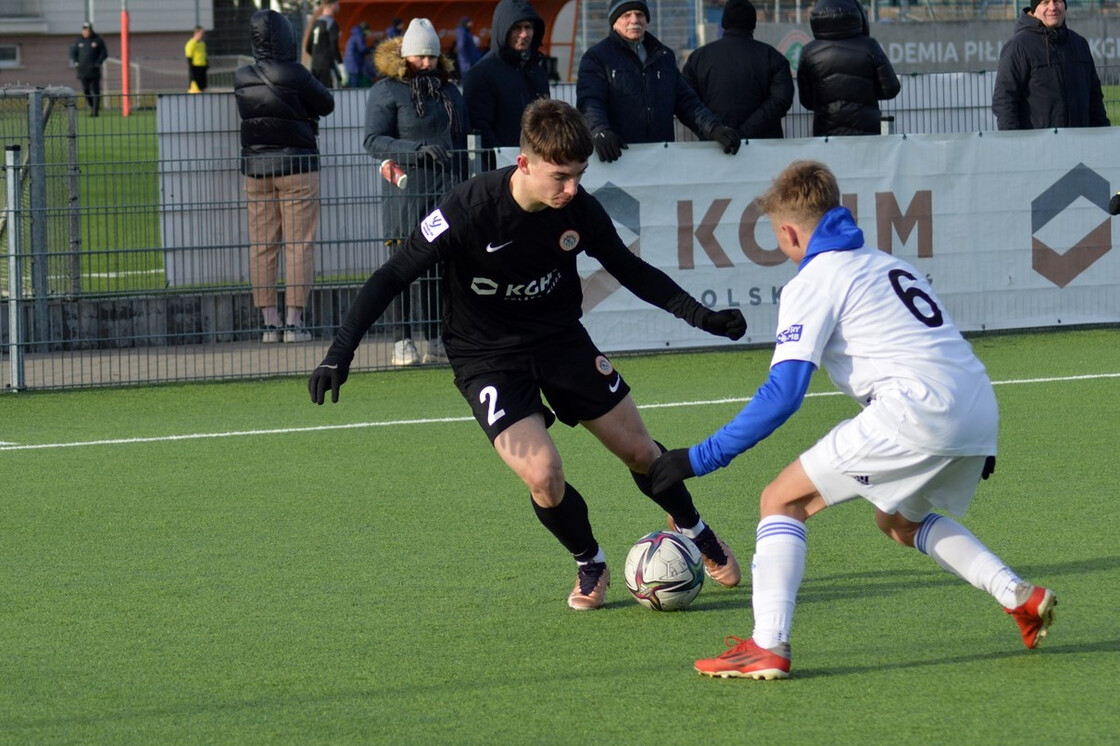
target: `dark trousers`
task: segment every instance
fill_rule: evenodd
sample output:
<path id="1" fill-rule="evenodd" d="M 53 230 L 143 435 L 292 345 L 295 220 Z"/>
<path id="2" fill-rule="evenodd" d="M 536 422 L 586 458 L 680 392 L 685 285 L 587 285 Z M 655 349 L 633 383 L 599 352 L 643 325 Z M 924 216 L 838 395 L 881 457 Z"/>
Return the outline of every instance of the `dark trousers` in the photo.
<path id="1" fill-rule="evenodd" d="M 189 65 L 189 82 L 195 83 L 199 91 L 205 91 L 207 87 L 207 67 L 202 67 L 191 65 Z"/>
<path id="2" fill-rule="evenodd" d="M 86 77 L 80 78 L 83 90 L 83 94 L 87 103 L 91 116 L 97 117 L 99 113 L 101 90 L 101 82 L 100 75 L 96 77 Z"/>

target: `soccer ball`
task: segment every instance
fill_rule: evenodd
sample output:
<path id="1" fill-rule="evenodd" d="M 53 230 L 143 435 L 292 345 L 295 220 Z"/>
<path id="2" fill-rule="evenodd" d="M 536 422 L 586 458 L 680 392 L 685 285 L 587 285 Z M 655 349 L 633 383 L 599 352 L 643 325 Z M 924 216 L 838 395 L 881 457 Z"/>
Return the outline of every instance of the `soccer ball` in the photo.
<path id="1" fill-rule="evenodd" d="M 672 611 L 685 608 L 694 600 L 701 590 L 704 579 L 702 555 L 693 541 L 681 534 L 667 531 L 656 531 L 639 539 L 628 552 L 625 563 L 625 582 L 628 590 L 643 606 L 660 611 Z"/>

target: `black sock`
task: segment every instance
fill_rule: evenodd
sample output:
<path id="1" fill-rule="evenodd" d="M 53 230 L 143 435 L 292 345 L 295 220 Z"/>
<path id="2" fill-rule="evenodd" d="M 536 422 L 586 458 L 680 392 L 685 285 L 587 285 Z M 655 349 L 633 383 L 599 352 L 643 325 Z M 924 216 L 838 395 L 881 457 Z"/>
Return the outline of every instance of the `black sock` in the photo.
<path id="1" fill-rule="evenodd" d="M 531 500 L 535 512 L 539 520 L 560 542 L 573 556 L 578 561 L 590 561 L 598 553 L 599 547 L 594 537 L 590 523 L 587 506 L 583 498 L 577 490 L 569 484 L 565 483 L 565 492 L 560 504 L 552 508 L 541 507 Z"/>
<path id="2" fill-rule="evenodd" d="M 651 480 L 648 475 L 639 473 L 631 470 L 632 477 L 641 492 L 652 500 L 671 516 L 678 529 L 685 529 L 695 527 L 700 520 L 700 515 L 695 507 L 691 494 L 682 481 L 659 495 L 653 495 Z M 655 441 L 663 454 L 667 449 L 660 443 Z"/>

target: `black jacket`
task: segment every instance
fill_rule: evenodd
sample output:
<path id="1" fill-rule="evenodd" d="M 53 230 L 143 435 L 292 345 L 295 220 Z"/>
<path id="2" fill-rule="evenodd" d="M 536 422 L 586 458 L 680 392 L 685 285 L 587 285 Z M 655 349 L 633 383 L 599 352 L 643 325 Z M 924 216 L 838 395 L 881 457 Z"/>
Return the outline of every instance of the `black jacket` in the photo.
<path id="1" fill-rule="evenodd" d="M 76 70 L 78 79 L 101 78 L 101 66 L 108 57 L 107 50 L 103 39 L 97 33 L 92 33 L 88 38 L 80 36 L 70 47 L 70 60 L 78 66 Z"/>
<path id="2" fill-rule="evenodd" d="M 856 0 L 819 0 L 811 12 L 809 21 L 815 38 L 803 48 L 797 75 L 799 98 L 804 107 L 814 112 L 813 135 L 879 135 L 881 112 L 877 101 L 892 99 L 900 92 L 900 82 L 881 46 L 868 35 L 868 24 L 862 8 Z"/>
<path id="3" fill-rule="evenodd" d="M 501 0 L 494 11 L 491 29 L 491 50 L 467 71 L 463 83 L 463 95 L 468 109 L 472 127 L 480 131 L 482 147 L 486 148 L 516 146 L 520 140 L 520 120 L 525 107 L 535 99 L 550 97 L 548 73 L 544 58 L 538 50 L 545 33 L 544 21 L 527 0 Z M 534 33 L 529 55 L 525 58 L 506 46 L 508 32 L 515 23 L 528 20 L 534 25 Z"/>
<path id="4" fill-rule="evenodd" d="M 736 128 L 743 139 L 783 138 L 782 120 L 792 104 L 794 93 L 793 78 L 788 60 L 772 46 L 754 39 L 751 31 L 733 28 L 725 30 L 723 38 L 700 47 L 689 56 L 682 70 L 686 82 L 696 90 L 703 103 L 727 125 Z"/>
<path id="5" fill-rule="evenodd" d="M 628 42 L 612 30 L 607 37 L 586 51 L 579 64 L 577 86 L 577 107 L 584 115 L 593 135 L 604 130 L 612 130 L 626 143 L 671 142 L 675 140 L 674 116 L 701 137 L 710 138 L 712 130 L 721 124 L 720 119 L 706 107 L 678 70 L 675 53 L 647 32 L 642 42 L 648 55 L 644 66 Z"/>
<path id="6" fill-rule="evenodd" d="M 241 121 L 241 172 L 248 176 L 277 176 L 319 170 L 317 135 L 319 118 L 333 112 L 334 100 L 330 91 L 312 77 L 309 70 L 297 62 L 297 42 L 290 23 L 275 11 L 257 11 L 250 19 L 252 52 L 258 63 L 237 68 L 234 79 L 235 97 Z M 263 71 L 271 86 L 260 77 Z"/>
<path id="7" fill-rule="evenodd" d="M 992 106 L 1000 130 L 1072 127 L 1108 126 L 1110 122 L 1105 112 L 1101 85 L 1089 47 L 1085 39 L 1065 26 L 1051 30 L 1024 9 L 1018 18 L 1012 38 L 1002 49 L 993 93 Z"/>
<path id="8" fill-rule="evenodd" d="M 339 45 L 340 37 L 339 23 L 333 17 L 320 17 L 313 25 L 308 35 L 305 50 L 310 57 L 309 67 L 316 78 L 325 84 L 333 80 L 337 66 L 341 64 L 343 60 Z"/>

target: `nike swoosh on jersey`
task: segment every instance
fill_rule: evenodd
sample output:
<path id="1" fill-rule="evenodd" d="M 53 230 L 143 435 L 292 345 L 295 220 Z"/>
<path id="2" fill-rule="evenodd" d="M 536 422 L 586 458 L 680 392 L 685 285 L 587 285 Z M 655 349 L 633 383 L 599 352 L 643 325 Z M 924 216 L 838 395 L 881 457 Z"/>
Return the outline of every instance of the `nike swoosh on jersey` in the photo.
<path id="1" fill-rule="evenodd" d="M 487 244 L 486 249 L 486 253 L 492 253 L 512 244 L 512 241 L 506 241 L 508 242 L 495 246 L 490 243 Z"/>
<path id="2" fill-rule="evenodd" d="M 610 392 L 614 393 L 618 391 L 621 381 L 621 376 L 617 375 L 614 382 L 608 386 Z"/>

